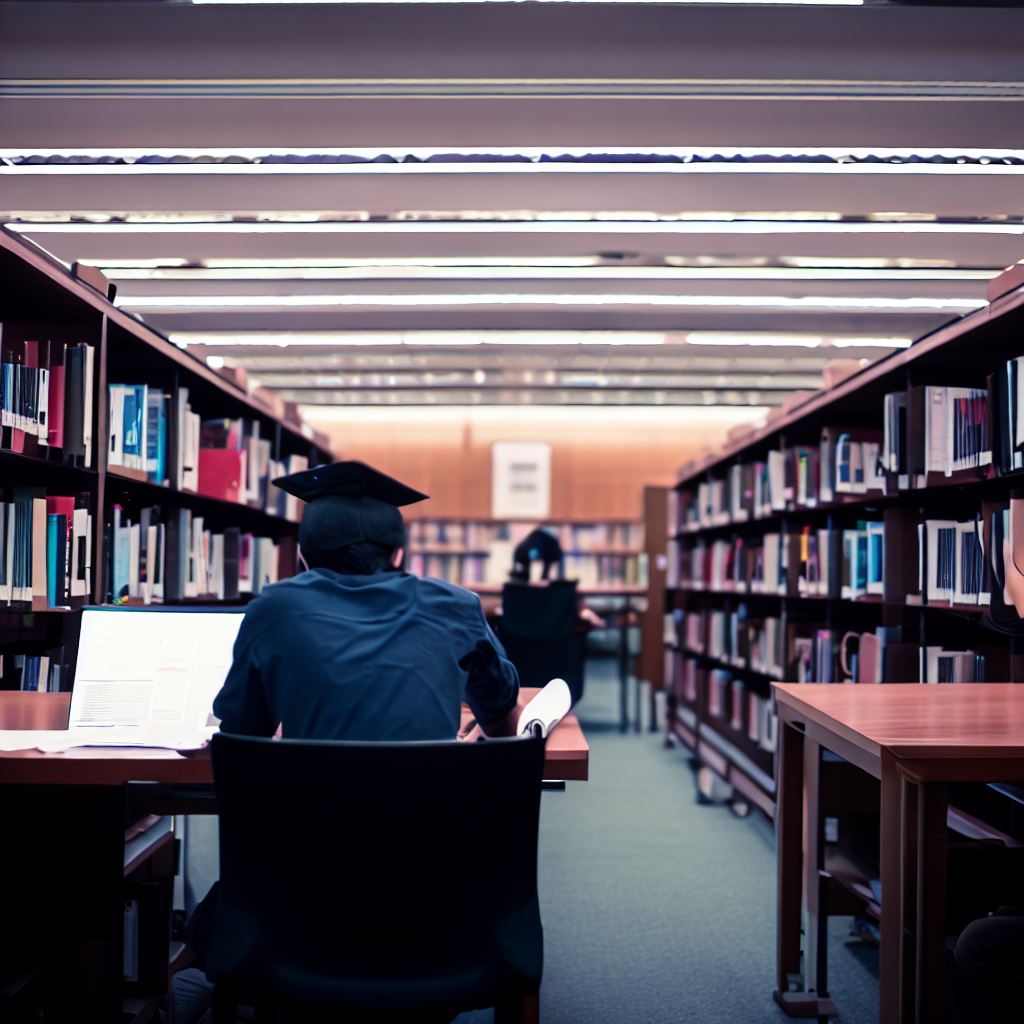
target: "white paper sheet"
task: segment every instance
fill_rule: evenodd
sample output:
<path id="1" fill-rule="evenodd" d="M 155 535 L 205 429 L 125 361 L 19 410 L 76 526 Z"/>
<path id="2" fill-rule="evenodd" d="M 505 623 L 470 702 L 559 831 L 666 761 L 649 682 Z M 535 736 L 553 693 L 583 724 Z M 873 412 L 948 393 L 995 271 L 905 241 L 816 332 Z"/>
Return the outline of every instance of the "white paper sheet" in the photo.
<path id="1" fill-rule="evenodd" d="M 523 709 L 518 720 L 517 733 L 521 735 L 528 735 L 539 729 L 542 736 L 547 736 L 571 709 L 571 694 L 567 683 L 559 678 L 551 680 Z"/>

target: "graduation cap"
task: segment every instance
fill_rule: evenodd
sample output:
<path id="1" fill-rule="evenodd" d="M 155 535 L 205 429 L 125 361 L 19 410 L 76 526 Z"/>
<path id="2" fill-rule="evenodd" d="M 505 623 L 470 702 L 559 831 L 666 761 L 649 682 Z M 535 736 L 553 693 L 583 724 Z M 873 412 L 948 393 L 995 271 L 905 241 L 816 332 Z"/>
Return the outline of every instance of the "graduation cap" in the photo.
<path id="1" fill-rule="evenodd" d="M 275 486 L 307 503 L 300 525 L 299 546 L 308 553 L 336 551 L 353 543 L 372 542 L 393 549 L 404 544 L 404 529 L 399 507 L 425 500 L 428 496 L 359 461 L 351 460 L 332 463 L 274 479 Z"/>

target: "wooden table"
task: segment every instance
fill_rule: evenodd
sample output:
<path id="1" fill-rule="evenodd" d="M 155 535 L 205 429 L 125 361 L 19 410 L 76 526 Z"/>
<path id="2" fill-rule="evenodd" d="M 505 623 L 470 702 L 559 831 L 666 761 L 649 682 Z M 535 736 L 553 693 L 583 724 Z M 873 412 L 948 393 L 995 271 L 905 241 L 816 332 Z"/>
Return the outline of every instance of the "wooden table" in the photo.
<path id="1" fill-rule="evenodd" d="M 815 951 L 817 944 L 816 898 L 818 873 L 823 867 L 822 825 L 818 804 L 818 775 L 822 748 L 830 750 L 880 780 L 881 877 L 880 1024 L 937 1024 L 945 1019 L 944 968 L 946 891 L 948 784 L 958 782 L 1024 782 L 1024 686 L 992 684 L 874 686 L 856 685 L 774 684 L 780 727 L 777 768 L 777 973 L 775 999 L 791 1017 L 817 1017 L 836 1012 L 828 997 L 816 991 Z M 803 964 L 801 960 L 801 922 L 805 901 L 809 904 Z"/>
<path id="2" fill-rule="evenodd" d="M 50 977 L 61 981 L 47 986 L 47 1020 L 81 1024 L 107 1024 L 121 1019 L 123 920 L 124 836 L 127 825 L 148 813 L 214 813 L 212 761 L 206 752 L 184 757 L 172 751 L 119 748 L 81 748 L 54 755 L 33 751 L 0 752 L 0 817 L 3 839 L 0 843 L 0 876 L 5 880 L 4 931 L 0 936 L 0 958 L 27 950 L 40 951 Z M 70 694 L 0 693 L 0 729 L 66 729 Z M 589 749 L 577 718 L 569 714 L 550 735 L 546 745 L 545 778 L 558 782 L 588 779 Z M 523 688 L 521 705 L 538 691 Z"/>

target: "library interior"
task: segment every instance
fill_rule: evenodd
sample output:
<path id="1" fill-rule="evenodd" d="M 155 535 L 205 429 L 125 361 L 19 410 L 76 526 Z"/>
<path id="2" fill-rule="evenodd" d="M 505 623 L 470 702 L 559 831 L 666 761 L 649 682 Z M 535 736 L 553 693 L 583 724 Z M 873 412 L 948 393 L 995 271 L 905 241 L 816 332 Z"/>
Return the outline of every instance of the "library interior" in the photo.
<path id="1" fill-rule="evenodd" d="M 1024 422 L 1024 0 L 0 0 L 0 1005 L 0 1024 L 484 1024 L 1001 1024 L 1024 1019 Z"/>

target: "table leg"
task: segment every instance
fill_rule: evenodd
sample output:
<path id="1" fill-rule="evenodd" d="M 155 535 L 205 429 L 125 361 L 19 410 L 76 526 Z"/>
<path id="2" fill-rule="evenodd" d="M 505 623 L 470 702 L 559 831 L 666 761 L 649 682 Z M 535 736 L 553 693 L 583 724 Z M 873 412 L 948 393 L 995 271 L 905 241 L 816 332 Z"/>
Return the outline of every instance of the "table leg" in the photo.
<path id="1" fill-rule="evenodd" d="M 918 1024 L 941 1024 L 946 1018 L 944 982 L 947 878 L 947 831 L 948 799 L 947 786 L 939 783 L 922 783 L 918 785 L 916 872 L 917 892 L 916 925 L 915 1019 Z"/>
<path id="2" fill-rule="evenodd" d="M 902 806 L 900 781 L 895 760 L 883 750 L 881 760 L 880 855 L 881 875 L 880 968 L 880 1024 L 901 1024 L 901 993 L 900 976 L 902 937 L 902 915 L 901 858 Z"/>
<path id="3" fill-rule="evenodd" d="M 804 733 L 788 723 L 782 722 L 780 726 L 777 766 L 776 843 L 777 850 L 776 979 L 775 1000 L 790 1017 L 818 1017 L 818 999 L 805 990 L 801 953 L 801 924 L 803 885 L 804 776 Z"/>
<path id="4" fill-rule="evenodd" d="M 628 597 L 624 602 L 621 612 L 622 618 L 620 623 L 619 648 L 620 702 L 620 732 L 624 733 L 628 731 L 629 723 L 628 691 L 629 669 L 629 619 L 630 603 Z"/>
<path id="5" fill-rule="evenodd" d="M 827 920 L 821 921 L 819 911 L 820 872 L 823 867 L 823 825 L 820 806 L 820 782 L 821 748 L 820 743 L 804 738 L 804 759 L 803 886 L 803 897 L 806 910 L 805 925 L 805 987 L 810 991 L 819 992 L 817 973 L 817 958 L 813 953 L 819 949 L 819 930 L 827 930 Z"/>
<path id="6" fill-rule="evenodd" d="M 898 963 L 896 974 L 898 989 L 898 1020 L 903 1024 L 910 1024 L 915 1018 L 914 988 L 916 949 L 916 911 L 918 895 L 917 866 L 918 826 L 918 789 L 901 774 L 898 778 L 900 809 L 899 838 L 900 846 L 899 863 L 900 897 L 898 935 Z"/>

